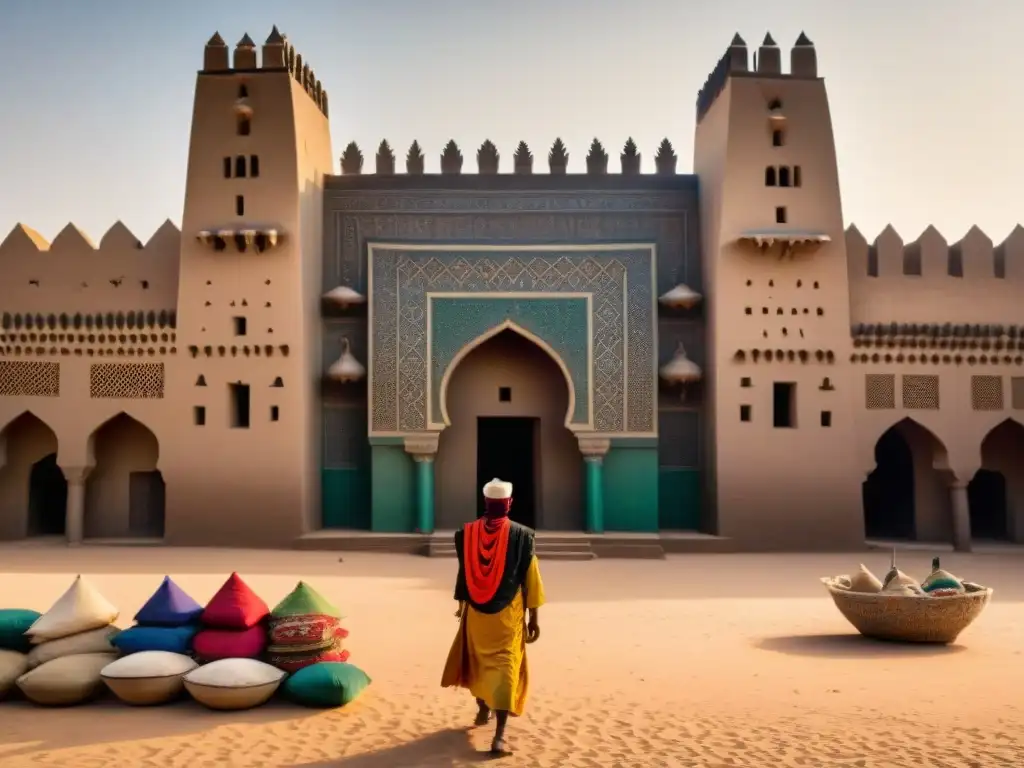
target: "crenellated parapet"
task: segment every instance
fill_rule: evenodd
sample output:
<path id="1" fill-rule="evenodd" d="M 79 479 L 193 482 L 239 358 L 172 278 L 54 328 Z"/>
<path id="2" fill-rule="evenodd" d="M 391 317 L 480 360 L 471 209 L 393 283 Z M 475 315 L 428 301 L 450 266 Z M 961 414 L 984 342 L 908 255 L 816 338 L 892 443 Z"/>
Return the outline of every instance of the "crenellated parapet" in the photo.
<path id="1" fill-rule="evenodd" d="M 37 232 L 22 224 L 17 224 L 0 243 L 0 274 L 4 275 L 0 290 L 0 311 L 11 313 L 40 313 L 45 316 L 66 314 L 129 311 L 167 310 L 176 307 L 181 233 L 172 222 L 167 221 L 144 243 L 121 222 L 115 223 L 96 243 L 74 225 L 68 223 L 50 243 Z"/>
<path id="2" fill-rule="evenodd" d="M 477 174 L 494 175 L 504 172 L 520 175 L 534 174 L 534 156 L 525 141 L 520 141 L 510 155 L 511 162 L 502 167 L 502 156 L 497 146 L 490 140 L 485 140 L 474 154 Z M 611 157 L 598 138 L 594 138 L 589 146 L 585 159 L 587 175 L 609 176 Z M 622 175 L 640 175 L 643 171 L 643 156 L 634 140 L 628 138 L 618 158 L 618 172 Z M 453 138 L 443 148 L 439 155 L 440 172 L 445 175 L 459 175 L 465 172 L 465 157 Z M 654 152 L 654 172 L 658 175 L 677 175 L 678 158 L 669 139 L 665 137 Z M 364 172 L 364 155 L 355 142 L 351 142 L 346 146 L 340 162 L 342 176 L 359 175 Z M 570 153 L 560 138 L 555 140 L 547 156 L 549 174 L 565 175 Z M 396 156 L 387 140 L 383 140 L 377 150 L 375 160 L 375 174 L 392 176 L 396 171 Z M 414 140 L 405 157 L 405 167 L 407 175 L 424 175 L 425 159 L 422 147 Z"/>
<path id="3" fill-rule="evenodd" d="M 229 47 L 217 32 L 205 45 L 203 64 L 203 73 L 217 73 L 271 71 L 287 71 L 303 88 L 324 115 L 328 115 L 328 94 L 309 65 L 275 25 L 258 53 L 256 44 L 246 32 L 229 55 Z"/>
<path id="4" fill-rule="evenodd" d="M 783 71 L 781 50 L 769 32 L 754 55 L 752 69 L 747 44 L 737 32 L 724 53 L 706 79 L 698 94 L 696 104 L 697 122 L 699 123 L 724 89 L 729 78 L 734 76 L 783 77 L 802 79 L 817 79 L 817 66 L 816 49 L 805 33 L 801 32 L 791 49 L 789 72 Z"/>
<path id="5" fill-rule="evenodd" d="M 1024 289 L 1024 228 L 1018 226 L 998 245 L 978 227 L 973 227 L 960 239 L 951 243 L 933 226 L 929 226 L 914 240 L 907 242 L 889 225 L 870 244 L 856 227 L 850 226 L 845 233 L 851 304 L 851 318 L 854 323 L 874 324 L 913 323 L 939 327 L 998 323 L 1011 324 L 1019 320 L 1020 298 Z"/>

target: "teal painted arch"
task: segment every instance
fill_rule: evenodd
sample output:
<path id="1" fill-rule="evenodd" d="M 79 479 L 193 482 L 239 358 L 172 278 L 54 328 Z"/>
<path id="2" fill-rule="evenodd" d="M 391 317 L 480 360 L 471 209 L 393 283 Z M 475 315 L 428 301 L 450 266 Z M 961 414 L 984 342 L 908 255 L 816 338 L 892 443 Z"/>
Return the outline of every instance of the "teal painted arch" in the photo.
<path id="1" fill-rule="evenodd" d="M 565 363 L 558 354 L 546 342 L 510 320 L 506 320 L 463 346 L 448 365 L 441 379 L 438 397 L 443 425 L 451 426 L 447 405 L 447 388 L 451 377 L 462 360 L 471 352 L 491 338 L 506 330 L 512 330 L 535 344 L 547 354 L 557 365 L 565 378 L 568 388 L 569 398 L 564 423 L 566 427 L 571 427 L 576 408 L 575 397 L 576 393 L 572 375 Z"/>
<path id="2" fill-rule="evenodd" d="M 446 398 L 448 381 L 460 361 L 474 349 L 504 330 L 516 332 L 542 349 L 559 367 L 568 385 L 569 401 L 565 422 L 566 427 L 589 427 L 591 414 L 590 367 L 591 362 L 590 325 L 590 304 L 587 297 L 545 298 L 472 298 L 432 297 L 430 345 L 430 414 L 432 423 L 443 428 L 449 424 Z"/>

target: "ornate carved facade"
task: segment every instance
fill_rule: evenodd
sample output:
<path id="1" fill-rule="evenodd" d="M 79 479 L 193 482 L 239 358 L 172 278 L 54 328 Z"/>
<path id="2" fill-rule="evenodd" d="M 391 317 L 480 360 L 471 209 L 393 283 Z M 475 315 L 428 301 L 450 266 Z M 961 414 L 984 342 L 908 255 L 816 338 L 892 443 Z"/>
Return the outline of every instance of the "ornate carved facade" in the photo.
<path id="1" fill-rule="evenodd" d="M 1023 336 L 1015 322 L 1024 279 L 1024 229 L 996 245 L 978 229 L 949 245 L 933 227 L 907 245 L 889 228 L 870 244 L 843 220 L 827 96 L 810 39 L 800 35 L 784 73 L 780 49 L 766 37 L 752 71 L 748 47 L 737 35 L 698 93 L 693 175 L 680 173 L 673 143 L 569 146 L 555 137 L 549 147 L 467 145 L 344 147 L 338 174 L 331 152 L 327 91 L 289 41 L 275 29 L 258 52 L 248 35 L 231 53 L 218 34 L 206 46 L 196 88 L 193 132 L 182 228 L 166 223 L 146 244 L 118 223 L 95 244 L 70 224 L 51 242 L 19 224 L 0 246 L 0 539 L 63 531 L 74 542 L 88 536 L 158 536 L 171 543 L 283 545 L 324 527 L 407 534 L 419 544 L 475 515 L 479 483 L 497 474 L 514 481 L 520 519 L 551 530 L 584 529 L 605 542 L 619 532 L 703 531 L 715 549 L 857 547 L 868 537 L 916 536 L 970 546 L 971 537 L 1024 538 Z"/>

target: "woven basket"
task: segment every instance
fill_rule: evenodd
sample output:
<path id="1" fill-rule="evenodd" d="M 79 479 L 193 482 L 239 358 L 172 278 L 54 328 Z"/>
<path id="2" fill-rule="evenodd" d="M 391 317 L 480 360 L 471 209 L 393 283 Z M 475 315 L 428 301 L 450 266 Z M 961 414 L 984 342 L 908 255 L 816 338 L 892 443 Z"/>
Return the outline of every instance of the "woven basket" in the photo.
<path id="1" fill-rule="evenodd" d="M 989 588 L 972 586 L 967 593 L 942 597 L 893 595 L 882 593 L 866 593 L 852 592 L 842 586 L 844 582 L 849 583 L 849 576 L 821 578 L 843 616 L 864 636 L 885 640 L 922 643 L 952 643 L 981 613 L 990 600 L 993 590 Z"/>

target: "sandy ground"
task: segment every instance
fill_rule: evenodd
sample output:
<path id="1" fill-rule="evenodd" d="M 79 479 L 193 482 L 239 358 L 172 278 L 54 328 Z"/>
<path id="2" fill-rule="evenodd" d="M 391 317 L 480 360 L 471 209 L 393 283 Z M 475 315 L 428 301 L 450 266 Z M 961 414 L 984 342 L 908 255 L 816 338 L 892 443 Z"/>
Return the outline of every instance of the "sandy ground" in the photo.
<path id="1" fill-rule="evenodd" d="M 529 651 L 534 687 L 527 713 L 509 725 L 509 741 L 517 753 L 499 763 L 534 767 L 665 766 L 760 768 L 803 766 L 987 768 L 1024 765 L 1024 722 L 1020 693 L 1024 688 L 1024 555 L 943 556 L 943 565 L 964 577 L 996 587 L 996 600 L 952 648 L 906 647 L 869 642 L 853 635 L 816 578 L 852 570 L 862 558 L 880 574 L 887 568 L 886 554 L 817 556 L 734 555 L 682 556 L 659 562 L 611 561 L 541 564 L 550 603 L 541 612 L 542 637 Z M 343 711 L 311 712 L 278 702 L 247 713 L 213 713 L 187 702 L 157 709 L 132 709 L 107 700 L 72 709 L 42 710 L 18 701 L 0 702 L 0 767 L 49 766 L 80 768 L 343 766 L 362 768 L 469 766 L 484 760 L 491 729 L 469 729 L 475 709 L 468 693 L 438 688 L 440 671 L 456 627 L 451 596 L 454 561 L 383 555 L 314 553 L 31 546 L 0 546 L 0 605 L 46 609 L 79 572 L 88 575 L 107 597 L 123 608 L 125 625 L 167 572 L 200 601 L 208 599 L 232 569 L 273 605 L 302 577 L 336 601 L 349 616 L 351 659 L 370 673 L 375 682 L 362 699 Z M 903 569 L 920 578 L 927 572 L 928 553 L 901 555 Z"/>

